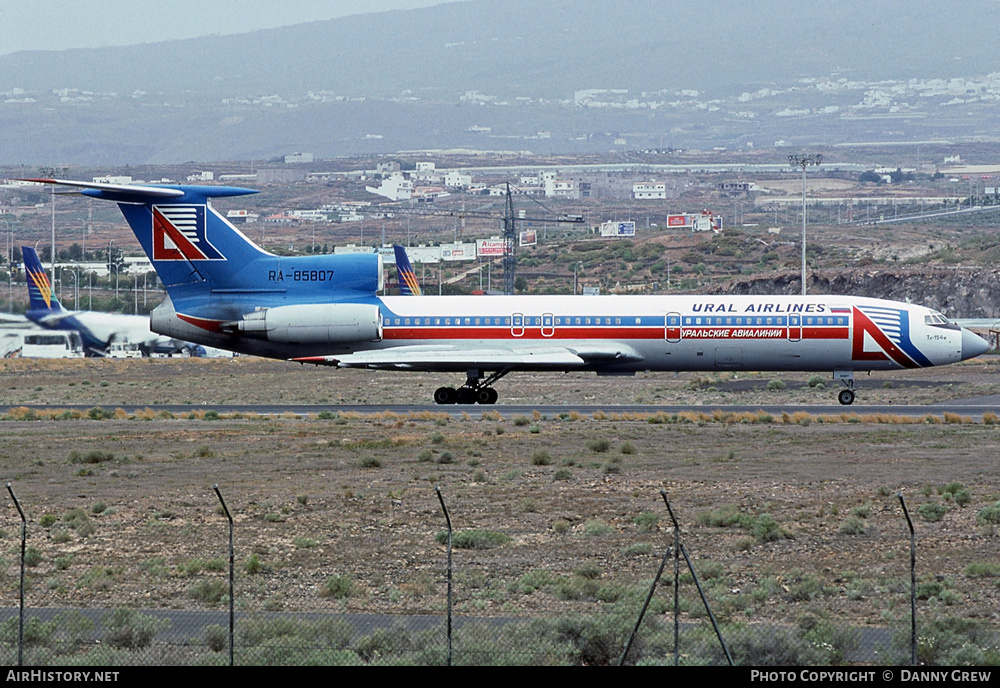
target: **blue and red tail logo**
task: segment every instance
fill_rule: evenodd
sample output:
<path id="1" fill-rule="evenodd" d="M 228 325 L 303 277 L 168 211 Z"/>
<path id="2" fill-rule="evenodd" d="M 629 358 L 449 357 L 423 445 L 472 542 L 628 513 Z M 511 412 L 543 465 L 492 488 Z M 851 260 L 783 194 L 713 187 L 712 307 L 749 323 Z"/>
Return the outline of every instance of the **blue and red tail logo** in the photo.
<path id="1" fill-rule="evenodd" d="M 225 256 L 208 241 L 206 230 L 206 205 L 152 205 L 152 261 L 191 261 L 226 260 Z"/>

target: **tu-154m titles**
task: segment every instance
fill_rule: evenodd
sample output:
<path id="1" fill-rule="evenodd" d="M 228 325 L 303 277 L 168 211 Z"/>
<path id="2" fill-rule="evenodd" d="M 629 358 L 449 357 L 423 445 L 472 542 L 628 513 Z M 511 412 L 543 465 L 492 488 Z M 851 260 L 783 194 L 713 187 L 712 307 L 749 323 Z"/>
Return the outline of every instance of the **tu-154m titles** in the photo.
<path id="1" fill-rule="evenodd" d="M 159 185 L 135 186 L 39 179 L 31 180 L 77 187 L 87 196 L 116 202 L 167 289 L 169 298 L 151 313 L 152 330 L 168 336 L 237 352 L 338 367 L 463 373 L 466 384 L 435 390 L 437 403 L 492 404 L 499 398 L 493 384 L 513 371 L 592 371 L 598 374 L 631 374 L 637 371 L 827 371 L 844 384 L 838 399 L 843 405 L 854 402 L 854 372 L 936 366 L 976 357 L 989 349 L 986 341 L 926 307 L 885 300 L 844 296 L 448 296 L 429 298 L 378 296 L 383 277 L 380 255 L 366 254 L 283 257 L 260 249 L 211 207 L 209 199 L 255 193 L 247 189 L 219 186 Z"/>

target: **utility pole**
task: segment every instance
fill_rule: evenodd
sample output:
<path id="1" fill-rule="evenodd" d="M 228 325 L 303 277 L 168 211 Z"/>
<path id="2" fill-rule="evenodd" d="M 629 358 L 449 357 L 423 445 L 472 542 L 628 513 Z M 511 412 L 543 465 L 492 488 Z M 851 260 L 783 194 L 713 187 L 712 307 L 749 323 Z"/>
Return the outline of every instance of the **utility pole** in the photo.
<path id="1" fill-rule="evenodd" d="M 791 166 L 796 168 L 801 167 L 802 171 L 802 226 L 801 249 L 801 291 L 802 295 L 806 295 L 806 168 L 811 165 L 819 166 L 822 161 L 822 154 L 797 155 L 793 154 L 788 156 L 788 161 Z"/>

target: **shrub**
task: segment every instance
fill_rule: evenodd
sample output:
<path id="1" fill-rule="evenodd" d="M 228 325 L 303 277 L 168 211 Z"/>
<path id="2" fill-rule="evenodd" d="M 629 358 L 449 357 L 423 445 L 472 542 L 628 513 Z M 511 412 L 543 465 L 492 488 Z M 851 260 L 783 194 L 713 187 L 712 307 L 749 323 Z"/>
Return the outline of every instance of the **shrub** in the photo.
<path id="1" fill-rule="evenodd" d="M 851 515 L 839 526 L 838 533 L 844 535 L 860 535 L 865 533 L 865 523 L 863 519 L 856 515 Z"/>
<path id="2" fill-rule="evenodd" d="M 766 386 L 766 391 L 778 391 L 786 389 L 786 384 L 782 381 L 777 379 L 773 379 L 768 382 Z"/>
<path id="3" fill-rule="evenodd" d="M 70 463 L 77 464 L 98 464 L 113 461 L 114 457 L 113 453 L 96 450 L 89 451 L 85 455 L 75 450 L 71 452 L 69 457 Z"/>
<path id="4" fill-rule="evenodd" d="M 37 547 L 28 547 L 25 552 L 24 558 L 24 562 L 27 567 L 34 567 L 40 564 L 42 560 L 42 553 Z"/>
<path id="5" fill-rule="evenodd" d="M 217 605 L 225 600 L 228 601 L 228 596 L 229 588 L 227 582 L 220 580 L 202 580 L 192 586 L 188 589 L 188 596 L 193 599 L 211 605 Z"/>
<path id="6" fill-rule="evenodd" d="M 942 504 L 934 502 L 925 502 L 918 507 L 918 513 L 923 520 L 929 522 L 936 522 L 941 520 L 948 511 L 947 507 Z"/>
<path id="7" fill-rule="evenodd" d="M 598 519 L 592 519 L 594 520 L 587 521 L 584 526 L 584 534 L 589 537 L 603 536 L 612 533 L 612 527 L 608 524 Z"/>
<path id="8" fill-rule="evenodd" d="M 996 577 L 1000 576 L 1000 564 L 992 562 L 974 562 L 967 565 L 964 571 L 966 576 L 975 578 L 986 577 Z"/>
<path id="9" fill-rule="evenodd" d="M 768 542 L 783 539 L 791 536 L 769 515 L 765 513 L 757 517 L 750 528 L 752 537 L 761 542 Z"/>
<path id="10" fill-rule="evenodd" d="M 110 419 L 114 417 L 114 413 L 101 407 L 97 406 L 88 410 L 87 417 L 93 420 L 99 420 Z"/>
<path id="11" fill-rule="evenodd" d="M 452 544 L 455 549 L 489 549 L 501 546 L 510 542 L 513 538 L 503 533 L 487 530 L 466 530 L 462 531 L 454 531 L 452 537 Z M 446 544 L 448 539 L 448 531 L 439 531 L 434 537 L 439 544 Z"/>
<path id="12" fill-rule="evenodd" d="M 637 543 L 627 546 L 622 550 L 622 554 L 627 557 L 633 557 L 647 555 L 652 552 L 652 545 L 649 543 Z"/>
<path id="13" fill-rule="evenodd" d="M 570 522 L 564 519 L 557 519 L 552 525 L 552 529 L 555 533 L 560 535 L 568 533 L 571 528 Z"/>
<path id="14" fill-rule="evenodd" d="M 205 635 L 206 643 L 212 652 L 220 652 L 228 647 L 229 641 L 229 629 L 225 627 L 215 624 L 211 624 L 205 627 Z"/>
<path id="15" fill-rule="evenodd" d="M 351 577 L 346 575 L 332 575 L 325 580 L 320 590 L 320 595 L 326 597 L 331 597 L 337 599 L 344 599 L 355 593 L 355 583 Z"/>
<path id="16" fill-rule="evenodd" d="M 639 532 L 649 532 L 653 530 L 659 521 L 660 517 L 659 515 L 653 512 L 645 511 L 634 517 L 633 521 L 638 527 Z"/>
<path id="17" fill-rule="evenodd" d="M 977 524 L 984 525 L 995 525 L 1000 524 L 1000 500 L 992 505 L 985 507 L 978 512 L 976 518 Z"/>
<path id="18" fill-rule="evenodd" d="M 971 500 L 971 493 L 962 482 L 953 482 L 946 485 L 942 488 L 941 493 L 946 499 L 953 501 L 956 505 L 961 506 L 968 504 Z"/>
<path id="19" fill-rule="evenodd" d="M 813 375 L 808 378 L 807 382 L 807 386 L 811 388 L 825 388 L 825 380 L 822 376 L 818 375 Z"/>
<path id="20" fill-rule="evenodd" d="M 532 455 L 531 460 L 533 465 L 540 466 L 550 465 L 552 462 L 552 457 L 546 450 L 536 450 Z"/>
<path id="21" fill-rule="evenodd" d="M 254 575 L 263 572 L 265 568 L 257 553 L 252 553 L 246 560 L 244 564 L 244 570 L 249 574 Z"/>
<path id="22" fill-rule="evenodd" d="M 113 647 L 128 649 L 141 649 L 149 646 L 158 634 L 169 627 L 170 623 L 169 619 L 155 617 L 147 614 L 143 614 L 133 609 L 119 608 L 104 617 L 103 624 L 109 630 L 105 641 Z"/>
<path id="23" fill-rule="evenodd" d="M 595 453 L 604 453 L 610 450 L 611 444 L 609 440 L 601 438 L 603 439 L 595 439 L 587 442 L 587 447 Z"/>

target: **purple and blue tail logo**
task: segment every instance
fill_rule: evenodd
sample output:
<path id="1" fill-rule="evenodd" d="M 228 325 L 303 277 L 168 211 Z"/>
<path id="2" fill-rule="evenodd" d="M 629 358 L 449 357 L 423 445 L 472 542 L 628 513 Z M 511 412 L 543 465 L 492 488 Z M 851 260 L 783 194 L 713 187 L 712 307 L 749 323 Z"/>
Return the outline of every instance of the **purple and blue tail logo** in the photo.
<path id="1" fill-rule="evenodd" d="M 157 261 L 189 261 L 226 260 L 225 256 L 214 247 L 208 240 L 206 232 L 206 205 L 152 205 L 152 260 Z"/>

